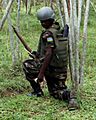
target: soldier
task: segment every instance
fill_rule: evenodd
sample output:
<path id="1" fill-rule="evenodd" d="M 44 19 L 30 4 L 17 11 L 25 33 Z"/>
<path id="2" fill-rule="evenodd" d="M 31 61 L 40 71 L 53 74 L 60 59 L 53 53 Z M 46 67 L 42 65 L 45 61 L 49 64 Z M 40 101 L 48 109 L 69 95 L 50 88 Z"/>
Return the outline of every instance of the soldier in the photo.
<path id="1" fill-rule="evenodd" d="M 43 7 L 37 11 L 37 17 L 41 24 L 44 29 L 41 34 L 38 46 L 38 50 L 37 51 L 32 53 L 33 56 L 34 54 L 36 58 L 44 58 L 44 59 L 39 71 L 33 75 L 33 73 L 32 69 L 29 70 L 30 65 L 33 65 L 32 60 L 30 63 L 30 60 L 24 61 L 23 66 L 24 64 L 24 69 L 26 77 L 26 78 L 30 83 L 32 87 L 34 90 L 34 94 L 36 94 L 38 96 L 42 96 L 43 94 L 43 92 L 41 88 L 39 83 L 42 81 L 43 81 L 44 77 L 45 77 L 50 95 L 57 99 L 63 100 L 67 100 L 69 102 L 69 106 L 73 109 L 73 108 L 77 108 L 77 103 L 75 99 L 76 97 L 72 96 L 72 99 L 70 96 L 70 92 L 67 88 L 66 84 L 65 84 L 67 76 L 68 55 L 68 32 L 69 28 L 68 25 L 65 25 L 64 30 L 61 30 L 58 22 L 55 21 L 55 15 L 53 10 L 49 7 Z M 36 69 L 36 66 L 35 67 Z M 36 78 L 38 79 L 35 79 Z"/>

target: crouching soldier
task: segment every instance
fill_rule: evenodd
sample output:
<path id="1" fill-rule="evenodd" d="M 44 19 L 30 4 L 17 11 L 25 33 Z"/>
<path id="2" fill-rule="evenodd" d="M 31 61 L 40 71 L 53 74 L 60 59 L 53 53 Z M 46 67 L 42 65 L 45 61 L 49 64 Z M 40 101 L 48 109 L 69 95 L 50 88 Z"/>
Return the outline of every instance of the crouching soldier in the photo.
<path id="1" fill-rule="evenodd" d="M 38 95 L 36 96 L 42 96 L 43 94 L 43 93 L 40 87 L 40 82 L 43 81 L 44 76 L 47 83 L 48 89 L 50 95 L 57 99 L 63 100 L 67 100 L 69 102 L 69 106 L 74 109 L 74 108 L 78 108 L 78 105 L 76 100 L 76 96 L 72 95 L 71 96 L 73 97 L 70 97 L 70 93 L 73 94 L 68 89 L 66 85 L 67 72 L 68 58 L 68 35 L 69 29 L 68 25 L 65 25 L 64 30 L 61 30 L 58 22 L 55 21 L 55 15 L 53 10 L 49 7 L 43 7 L 37 11 L 37 17 L 41 24 L 44 29 L 41 34 L 38 46 L 38 51 L 35 53 L 35 57 L 37 53 L 39 57 L 40 58 L 44 58 L 42 65 L 40 65 L 40 67 L 39 71 L 36 72 L 38 73 L 33 75 L 33 70 L 28 68 L 32 62 L 33 61 L 28 60 L 23 63 L 24 67 L 25 75 L 26 73 L 26 78 L 30 83 L 33 89 L 34 89 L 34 93 Z M 38 79 L 35 79 L 36 78 Z"/>

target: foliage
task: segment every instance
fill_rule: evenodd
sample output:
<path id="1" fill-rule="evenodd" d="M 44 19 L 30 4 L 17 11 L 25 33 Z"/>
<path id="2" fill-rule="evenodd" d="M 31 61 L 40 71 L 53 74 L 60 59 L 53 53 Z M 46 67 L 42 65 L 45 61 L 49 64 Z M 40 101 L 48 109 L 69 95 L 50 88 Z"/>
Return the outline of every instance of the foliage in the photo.
<path id="1" fill-rule="evenodd" d="M 91 9 L 89 18 L 88 29 L 88 34 L 87 51 L 85 69 L 85 80 L 83 86 L 78 93 L 78 101 L 80 105 L 80 110 L 72 111 L 68 111 L 67 107 L 67 103 L 62 101 L 57 100 L 49 96 L 46 86 L 43 88 L 45 96 L 41 98 L 38 98 L 34 96 L 29 98 L 26 94 L 31 91 L 31 89 L 29 83 L 25 80 L 23 72 L 21 67 L 22 67 L 21 63 L 18 65 L 13 69 L 12 65 L 11 64 L 11 57 L 9 41 L 9 35 L 7 23 L 7 21 L 5 25 L 3 31 L 0 31 L 0 120 L 96 120 L 96 55 L 94 51 L 95 51 L 96 41 L 96 31 L 95 26 L 96 28 L 95 17 L 94 12 L 92 8 Z M 20 32 L 32 49 L 33 47 L 34 51 L 37 47 L 38 38 L 41 31 L 40 23 L 37 20 L 35 15 L 37 7 L 36 9 L 33 6 L 32 13 L 34 13 L 30 15 L 26 15 L 25 11 L 21 11 L 20 25 Z M 27 58 L 28 56 L 27 52 L 24 49 L 21 43 L 20 44 L 20 49 L 22 52 L 22 60 L 21 62 Z M 12 21 L 15 26 L 16 23 L 16 13 L 15 9 L 14 9 L 11 15 Z"/>

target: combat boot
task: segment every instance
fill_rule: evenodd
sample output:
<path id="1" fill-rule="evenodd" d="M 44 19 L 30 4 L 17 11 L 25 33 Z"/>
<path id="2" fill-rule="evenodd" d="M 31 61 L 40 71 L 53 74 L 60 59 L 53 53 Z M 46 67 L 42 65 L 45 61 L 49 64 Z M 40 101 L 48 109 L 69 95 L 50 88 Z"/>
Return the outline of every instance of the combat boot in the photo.
<path id="1" fill-rule="evenodd" d="M 69 102 L 68 107 L 68 108 L 70 111 L 73 110 L 79 109 L 80 107 L 77 100 L 76 93 L 75 91 L 71 91 L 70 94 Z"/>
<path id="2" fill-rule="evenodd" d="M 32 88 L 34 91 L 30 94 L 28 95 L 30 96 L 37 95 L 35 96 L 40 97 L 44 95 L 39 83 L 40 82 L 31 81 L 30 83 Z"/>
<path id="3" fill-rule="evenodd" d="M 45 95 L 44 94 L 42 90 L 40 91 L 39 91 L 36 93 L 37 97 L 41 97 Z"/>
<path id="4" fill-rule="evenodd" d="M 63 100 L 65 100 L 69 101 L 70 97 L 70 90 L 66 89 L 64 89 L 63 92 Z"/>
<path id="5" fill-rule="evenodd" d="M 69 101 L 70 95 L 70 91 L 68 89 L 64 89 L 62 90 L 58 90 L 54 91 L 53 96 L 56 100 L 57 99 L 63 100 L 67 102 Z"/>
<path id="6" fill-rule="evenodd" d="M 70 111 L 73 110 L 79 109 L 80 107 L 78 103 L 76 98 L 71 98 L 69 101 L 68 108 Z"/>
<path id="7" fill-rule="evenodd" d="M 40 97 L 44 96 L 44 94 L 42 90 L 41 91 L 35 92 L 34 91 L 26 95 L 32 97 L 32 96 L 36 95 L 34 96 Z"/>

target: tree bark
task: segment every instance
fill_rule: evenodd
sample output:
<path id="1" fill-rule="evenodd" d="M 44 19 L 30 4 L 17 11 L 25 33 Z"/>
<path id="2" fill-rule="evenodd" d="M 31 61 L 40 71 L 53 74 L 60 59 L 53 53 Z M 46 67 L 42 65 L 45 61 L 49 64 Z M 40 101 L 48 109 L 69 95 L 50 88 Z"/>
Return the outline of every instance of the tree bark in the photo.
<path id="1" fill-rule="evenodd" d="M 10 16 L 10 11 L 9 11 L 7 19 L 8 23 L 9 32 L 10 38 L 10 45 L 11 51 L 12 61 L 13 67 L 16 62 L 16 59 L 14 47 L 14 39 L 13 32 L 11 24 L 12 26 L 12 24 Z M 4 8 L 6 8 L 7 4 L 8 1 L 6 0 L 4 0 L 3 5 Z"/>
<path id="2" fill-rule="evenodd" d="M 72 2 L 72 0 L 70 0 L 70 19 L 69 23 L 70 21 L 69 27 L 70 25 L 69 32 L 69 63 L 70 67 L 69 65 L 70 69 L 71 77 L 72 83 L 72 87 L 76 86 L 75 85 L 74 76 L 75 73 L 74 72 L 74 60 L 73 53 L 73 49 L 74 43 L 73 45 L 74 37 L 74 26 L 73 22 L 74 24 L 73 15 Z"/>
<path id="3" fill-rule="evenodd" d="M 16 18 L 17 24 L 17 30 L 19 34 L 20 31 L 20 9 L 21 3 L 20 5 L 20 0 L 18 0 L 17 3 L 18 7 L 17 12 L 17 20 Z M 16 58 L 16 62 L 21 59 L 21 55 L 20 57 L 21 53 L 19 49 L 19 43 L 20 43 L 17 37 L 16 48 L 16 55 L 17 53 Z"/>
<path id="4" fill-rule="evenodd" d="M 82 10 L 82 2 L 83 4 L 82 0 L 78 0 L 78 27 L 77 25 L 78 29 L 77 27 L 78 35 L 78 41 L 79 43 L 80 35 L 80 26 L 81 22 Z"/>
<path id="5" fill-rule="evenodd" d="M 90 3 L 93 8 L 96 14 L 96 5 L 94 5 L 94 4 L 91 0 Z"/>
<path id="6" fill-rule="evenodd" d="M 67 4 L 66 0 L 61 1 L 63 2 L 64 9 L 65 19 L 65 24 L 68 24 L 69 26 L 69 18 L 68 11 Z"/>
<path id="7" fill-rule="evenodd" d="M 11 7 L 14 0 L 9 0 L 9 2 L 6 8 L 6 10 L 3 17 L 2 18 L 0 22 L 0 30 L 1 30 L 5 22 L 9 12 Z"/>
<path id="8" fill-rule="evenodd" d="M 56 0 L 57 2 L 58 9 L 60 18 L 61 18 L 61 22 L 63 28 L 64 26 L 64 22 L 62 14 L 60 5 L 60 1 L 58 0 Z"/>
<path id="9" fill-rule="evenodd" d="M 77 30 L 78 26 L 77 22 L 78 24 L 77 19 L 77 11 L 76 0 L 74 0 L 72 1 L 73 5 L 72 4 L 73 8 L 73 17 L 74 21 L 73 19 L 74 24 L 73 22 L 74 26 L 74 43 L 75 41 L 74 48 L 74 68 L 75 72 L 74 70 L 75 75 L 74 73 L 75 77 L 74 75 L 75 84 L 77 84 L 74 86 L 78 87 L 79 79 L 79 56 L 78 43 L 79 45 L 78 40 L 78 33 Z"/>
<path id="10" fill-rule="evenodd" d="M 16 58 L 14 46 L 14 39 L 13 32 L 11 24 L 12 24 L 10 16 L 10 12 L 8 15 L 8 19 L 7 17 L 8 21 L 9 30 L 10 38 L 10 45 L 12 57 L 12 62 L 13 66 L 14 66 L 16 62 Z"/>
<path id="11" fill-rule="evenodd" d="M 82 55 L 81 64 L 80 69 L 81 67 L 80 74 L 80 83 L 83 83 L 84 79 L 84 68 L 85 60 L 86 56 L 85 58 L 86 54 L 86 50 L 87 38 L 87 28 L 88 22 L 89 12 L 90 4 L 90 0 L 87 0 L 86 3 L 85 15 L 83 16 L 85 16 L 84 23 L 83 36 L 83 46 Z"/>

